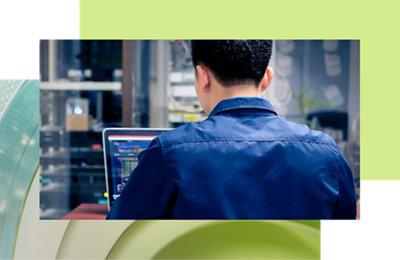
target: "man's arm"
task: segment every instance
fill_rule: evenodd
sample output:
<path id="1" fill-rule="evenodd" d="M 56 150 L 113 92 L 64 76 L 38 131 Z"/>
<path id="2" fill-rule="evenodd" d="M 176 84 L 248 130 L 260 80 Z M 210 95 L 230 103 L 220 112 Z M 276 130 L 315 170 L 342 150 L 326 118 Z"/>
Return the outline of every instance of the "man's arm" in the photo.
<path id="1" fill-rule="evenodd" d="M 356 197 L 353 175 L 351 171 L 350 167 L 341 152 L 339 150 L 339 163 L 338 167 L 339 173 L 339 177 L 338 186 L 339 196 L 335 210 L 332 219 L 356 219 L 357 212 Z"/>
<path id="2" fill-rule="evenodd" d="M 169 182 L 164 163 L 164 160 L 158 138 L 155 138 L 150 145 L 147 150 L 143 151 L 139 156 L 138 166 L 135 169 L 131 174 L 127 183 L 122 192 L 120 197 L 116 200 L 107 216 L 107 219 L 151 219 L 170 218 L 170 212 L 169 205 L 172 192 L 171 182 Z"/>

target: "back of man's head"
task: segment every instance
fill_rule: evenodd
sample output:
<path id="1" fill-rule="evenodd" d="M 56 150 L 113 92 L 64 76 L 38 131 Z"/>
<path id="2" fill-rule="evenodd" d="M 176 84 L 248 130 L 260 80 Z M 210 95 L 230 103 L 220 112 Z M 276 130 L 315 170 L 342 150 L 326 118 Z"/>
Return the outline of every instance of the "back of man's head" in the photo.
<path id="1" fill-rule="evenodd" d="M 258 85 L 262 79 L 268 66 L 271 57 L 272 49 L 272 40 L 191 40 L 193 65 L 194 65 L 195 69 L 197 65 L 203 65 L 209 68 L 218 82 L 225 87 L 235 86 L 233 85 L 251 84 Z"/>

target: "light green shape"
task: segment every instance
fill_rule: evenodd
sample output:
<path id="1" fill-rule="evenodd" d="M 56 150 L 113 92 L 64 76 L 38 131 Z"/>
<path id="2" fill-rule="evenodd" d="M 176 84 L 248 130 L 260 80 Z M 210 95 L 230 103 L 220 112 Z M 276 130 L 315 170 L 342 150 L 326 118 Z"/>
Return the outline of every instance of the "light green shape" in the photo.
<path id="1" fill-rule="evenodd" d="M 27 195 L 19 223 L 18 232 L 14 249 L 13 259 L 19 260 L 20 259 L 56 259 L 56 254 L 68 225 L 70 221 L 69 220 L 57 221 L 56 220 L 46 221 L 40 220 L 39 195 L 41 185 L 39 179 L 40 168 L 38 168 L 33 179 Z"/>
<path id="2" fill-rule="evenodd" d="M 161 221 L 136 221 L 122 237 L 108 256 L 112 259 L 228 259 L 320 259 L 320 236 L 319 221 L 307 221 L 255 220 L 217 221 L 197 220 Z"/>
<path id="3" fill-rule="evenodd" d="M 167 39 L 220 38 L 258 39 L 262 38 L 283 39 L 360 39 L 361 85 L 360 97 L 361 109 L 361 180 L 400 180 L 400 166 L 397 162 L 397 149 L 400 145 L 400 140 L 397 136 L 400 131 L 400 124 L 397 119 L 399 110 L 398 99 L 400 92 L 397 82 L 398 69 L 400 37 L 398 31 L 400 3 L 396 1 L 322 1 L 295 1 L 289 0 L 259 1 L 255 0 L 229 1 L 222 0 L 208 1 L 194 0 L 190 1 L 132 0 L 110 0 L 106 1 L 80 0 L 80 37 L 87 39 Z"/>
<path id="4" fill-rule="evenodd" d="M 8 103 L 0 111 L 0 207 L 0 259 L 9 259 L 12 257 L 19 220 L 21 216 L 22 208 L 31 182 L 39 162 L 39 82 L 35 80 L 27 81 L 0 81 L 0 93 L 5 89 L 9 88 L 7 99 L 1 100 Z"/>
<path id="5" fill-rule="evenodd" d="M 60 243 L 56 257 L 56 259 L 105 259 L 110 250 L 118 239 L 124 232 L 135 221 L 131 220 L 117 221 L 97 220 L 95 221 L 79 220 L 71 220 L 67 228 L 64 233 L 63 239 Z"/>

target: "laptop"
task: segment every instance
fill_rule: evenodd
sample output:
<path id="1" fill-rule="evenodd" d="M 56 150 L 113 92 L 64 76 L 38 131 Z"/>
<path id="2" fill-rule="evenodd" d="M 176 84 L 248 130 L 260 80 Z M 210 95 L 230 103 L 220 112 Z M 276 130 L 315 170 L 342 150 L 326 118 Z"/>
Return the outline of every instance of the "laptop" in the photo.
<path id="1" fill-rule="evenodd" d="M 159 135 L 170 129 L 140 128 L 107 128 L 103 130 L 103 148 L 105 168 L 105 175 L 107 191 L 108 208 L 109 210 L 114 202 L 120 195 L 132 171 L 134 170 L 138 163 L 138 157 L 139 153 L 147 149 L 152 140 Z"/>

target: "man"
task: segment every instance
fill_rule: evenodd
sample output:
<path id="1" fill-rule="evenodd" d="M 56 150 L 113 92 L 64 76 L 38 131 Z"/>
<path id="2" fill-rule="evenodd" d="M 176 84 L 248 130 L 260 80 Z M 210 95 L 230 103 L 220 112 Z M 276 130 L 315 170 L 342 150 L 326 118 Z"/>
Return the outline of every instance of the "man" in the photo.
<path id="1" fill-rule="evenodd" d="M 277 115 L 272 106 L 268 101 L 259 97 L 271 82 L 273 71 L 268 66 L 272 49 L 272 41 L 262 40 L 192 40 L 192 55 L 195 72 L 195 89 L 201 105 L 208 115 L 207 119 L 199 123 L 191 123 L 165 133 L 154 139 L 148 149 L 140 154 L 138 167 L 134 170 L 122 194 L 116 201 L 107 217 L 111 219 L 159 219 L 163 218 L 192 219 L 354 219 L 356 215 L 355 192 L 351 170 L 332 138 L 320 132 L 311 130 L 308 126 L 292 123 Z"/>

